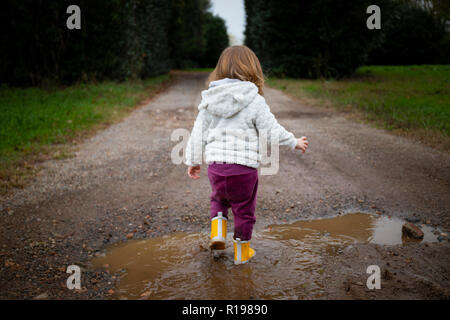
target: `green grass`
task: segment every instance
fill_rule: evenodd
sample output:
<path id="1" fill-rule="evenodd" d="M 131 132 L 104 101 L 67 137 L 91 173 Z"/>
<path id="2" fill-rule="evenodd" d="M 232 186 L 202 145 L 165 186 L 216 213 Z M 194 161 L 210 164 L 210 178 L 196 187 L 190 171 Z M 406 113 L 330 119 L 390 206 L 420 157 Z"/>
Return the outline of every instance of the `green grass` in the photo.
<path id="1" fill-rule="evenodd" d="M 36 160 L 38 155 L 55 151 L 56 147 L 71 141 L 95 130 L 122 117 L 135 107 L 141 101 L 150 97 L 170 79 L 169 75 L 141 80 L 126 81 L 121 83 L 111 82 L 80 84 L 63 88 L 44 89 L 40 88 L 16 88 L 0 87 L 0 193 L 12 185 L 21 186 L 20 181 L 23 174 L 24 162 Z M 67 152 L 59 150 L 51 158 L 64 158 Z"/>
<path id="2" fill-rule="evenodd" d="M 339 80 L 268 79 L 268 84 L 273 87 L 284 91 L 296 97 L 317 100 L 320 104 L 326 102 L 338 109 L 347 111 L 353 109 L 361 111 L 366 119 L 389 130 L 400 131 L 416 137 L 425 142 L 428 134 L 435 134 L 434 140 L 447 139 L 446 147 L 448 151 L 448 140 L 450 136 L 450 65 L 422 65 L 420 66 L 367 66 L 359 68 L 353 78 Z"/>

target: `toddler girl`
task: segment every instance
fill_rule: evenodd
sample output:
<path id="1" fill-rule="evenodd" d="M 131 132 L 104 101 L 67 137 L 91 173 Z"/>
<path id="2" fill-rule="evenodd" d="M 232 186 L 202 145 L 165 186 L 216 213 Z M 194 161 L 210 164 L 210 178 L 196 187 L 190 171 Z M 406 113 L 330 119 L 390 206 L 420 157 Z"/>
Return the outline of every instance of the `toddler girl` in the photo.
<path id="1" fill-rule="evenodd" d="M 205 160 L 208 165 L 208 176 L 212 187 L 210 212 L 211 222 L 211 249 L 225 249 L 225 244 L 228 210 L 231 207 L 235 219 L 234 230 L 234 264 L 247 263 L 256 252 L 249 246 L 255 221 L 255 211 L 258 182 L 258 168 L 260 160 L 259 137 L 263 131 L 269 140 L 276 139 L 278 144 L 288 146 L 292 149 L 299 149 L 305 152 L 309 144 L 305 136 L 299 139 L 279 125 L 263 97 L 264 77 L 260 63 L 253 51 L 245 46 L 233 46 L 225 49 L 222 53 L 215 69 L 210 76 L 208 90 L 202 91 L 202 100 L 198 107 L 199 112 L 187 144 L 185 164 L 189 166 L 188 174 L 191 179 L 198 179 L 204 151 L 205 149 Z"/>

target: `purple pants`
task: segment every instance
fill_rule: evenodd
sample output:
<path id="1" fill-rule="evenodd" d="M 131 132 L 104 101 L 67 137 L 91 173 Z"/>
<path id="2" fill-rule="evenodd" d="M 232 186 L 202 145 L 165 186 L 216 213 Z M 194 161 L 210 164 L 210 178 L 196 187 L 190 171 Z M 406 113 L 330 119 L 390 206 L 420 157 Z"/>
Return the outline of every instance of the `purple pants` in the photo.
<path id="1" fill-rule="evenodd" d="M 222 212 L 223 216 L 228 217 L 228 208 L 231 207 L 234 218 L 234 239 L 239 238 L 242 240 L 250 240 L 251 238 L 253 227 L 256 221 L 255 212 L 257 196 L 258 178 L 258 173 L 257 169 L 237 164 L 223 164 L 213 163 L 208 166 L 208 175 L 212 189 L 211 198 L 211 209 L 210 213 L 211 219 L 217 216 L 218 212 Z"/>

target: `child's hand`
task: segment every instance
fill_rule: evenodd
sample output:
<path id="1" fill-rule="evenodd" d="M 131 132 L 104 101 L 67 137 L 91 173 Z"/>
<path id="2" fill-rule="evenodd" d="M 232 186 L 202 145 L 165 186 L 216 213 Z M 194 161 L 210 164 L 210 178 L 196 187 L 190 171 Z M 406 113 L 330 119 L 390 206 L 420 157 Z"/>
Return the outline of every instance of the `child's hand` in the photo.
<path id="1" fill-rule="evenodd" d="M 200 173 L 200 165 L 196 165 L 198 166 L 189 166 L 188 169 L 188 174 L 191 179 L 198 179 L 201 177 L 197 174 Z"/>
<path id="2" fill-rule="evenodd" d="M 308 147 L 308 143 L 309 143 L 306 137 L 304 136 L 299 139 L 297 139 L 297 144 L 295 148 L 296 149 L 300 149 L 304 153 Z"/>

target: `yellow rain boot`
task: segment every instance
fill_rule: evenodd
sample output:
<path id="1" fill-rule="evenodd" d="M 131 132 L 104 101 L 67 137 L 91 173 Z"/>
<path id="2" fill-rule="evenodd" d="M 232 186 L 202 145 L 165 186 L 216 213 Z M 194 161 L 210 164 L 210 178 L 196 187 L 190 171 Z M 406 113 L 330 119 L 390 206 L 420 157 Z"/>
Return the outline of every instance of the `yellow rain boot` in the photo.
<path id="1" fill-rule="evenodd" d="M 243 264 L 248 262 L 255 254 L 255 250 L 251 248 L 250 247 L 250 241 L 242 241 L 238 238 L 234 240 L 233 239 L 234 245 L 234 264 Z"/>
<path id="2" fill-rule="evenodd" d="M 211 239 L 210 248 L 212 249 L 221 250 L 225 249 L 225 243 L 227 231 L 227 218 L 223 216 L 222 212 L 218 212 L 218 215 L 211 220 Z"/>

